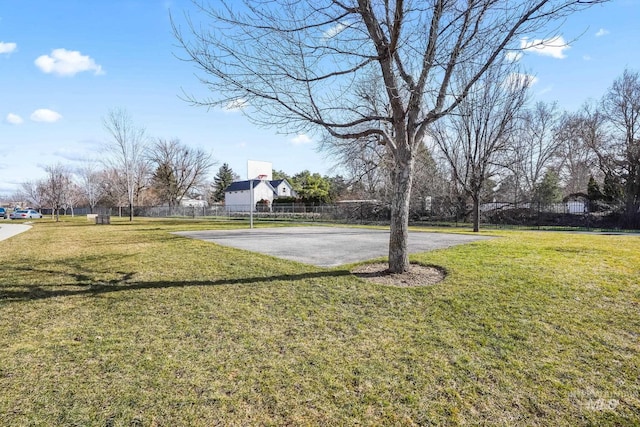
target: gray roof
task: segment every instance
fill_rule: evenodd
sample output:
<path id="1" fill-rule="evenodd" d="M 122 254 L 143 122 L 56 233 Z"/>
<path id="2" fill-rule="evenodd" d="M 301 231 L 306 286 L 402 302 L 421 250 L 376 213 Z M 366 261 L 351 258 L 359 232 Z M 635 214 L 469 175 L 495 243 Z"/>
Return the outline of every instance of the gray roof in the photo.
<path id="1" fill-rule="evenodd" d="M 230 184 L 225 190 L 225 192 L 238 191 L 248 191 L 250 188 L 250 181 L 253 181 L 253 185 L 254 189 L 260 182 L 263 182 L 263 180 L 246 180 L 244 181 L 236 181 Z M 292 186 L 284 179 L 280 179 L 278 180 L 264 181 L 270 186 L 275 193 L 278 186 L 285 180 L 290 187 Z"/>
<path id="2" fill-rule="evenodd" d="M 262 182 L 261 180 L 246 180 L 244 181 L 238 181 L 234 182 L 228 186 L 225 190 L 225 192 L 238 191 L 248 191 L 250 188 L 250 182 L 252 181 L 254 188 Z M 269 181 L 266 181 L 269 186 L 273 187 Z M 274 180 L 270 182 L 275 182 Z"/>

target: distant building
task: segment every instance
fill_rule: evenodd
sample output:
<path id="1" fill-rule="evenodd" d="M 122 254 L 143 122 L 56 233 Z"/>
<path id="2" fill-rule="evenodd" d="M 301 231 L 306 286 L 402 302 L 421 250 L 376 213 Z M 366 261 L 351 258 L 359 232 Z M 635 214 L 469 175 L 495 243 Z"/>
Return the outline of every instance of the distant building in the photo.
<path id="1" fill-rule="evenodd" d="M 199 207 L 197 208 L 207 207 L 208 205 L 207 201 L 199 198 L 197 199 L 187 198 L 183 198 L 180 202 L 180 206 L 187 207 Z"/>
<path id="2" fill-rule="evenodd" d="M 275 194 L 275 198 L 282 197 L 296 197 L 297 195 L 290 185 L 286 179 L 282 179 L 278 180 L 273 180 L 269 181 L 270 185 L 274 188 Z"/>
<path id="3" fill-rule="evenodd" d="M 228 210 L 236 212 L 249 212 L 252 203 L 251 190 L 253 190 L 253 210 L 255 211 L 255 204 L 262 200 L 267 201 L 270 207 L 275 199 L 282 197 L 296 197 L 296 193 L 286 179 L 277 180 L 253 179 L 254 180 L 237 181 L 233 182 L 230 186 L 225 189 L 225 206 Z"/>

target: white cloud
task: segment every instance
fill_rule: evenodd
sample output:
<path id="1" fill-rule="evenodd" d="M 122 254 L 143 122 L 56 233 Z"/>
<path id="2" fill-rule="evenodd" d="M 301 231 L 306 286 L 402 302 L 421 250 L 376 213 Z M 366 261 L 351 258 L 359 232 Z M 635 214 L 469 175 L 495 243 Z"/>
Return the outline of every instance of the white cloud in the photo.
<path id="1" fill-rule="evenodd" d="M 52 110 L 48 109 L 37 109 L 31 114 L 30 119 L 37 122 L 44 122 L 51 123 L 56 122 L 62 118 L 62 115 Z"/>
<path id="2" fill-rule="evenodd" d="M 523 56 L 522 52 L 511 51 L 507 51 L 509 52 L 506 52 L 505 57 L 508 62 L 515 62 L 519 61 L 522 57 Z"/>
<path id="3" fill-rule="evenodd" d="M 247 101 L 244 99 L 240 98 L 229 102 L 224 108 L 225 113 L 226 112 L 235 112 L 240 111 L 247 106 Z"/>
<path id="4" fill-rule="evenodd" d="M 294 145 L 301 145 L 308 144 L 313 142 L 311 138 L 308 135 L 304 134 L 300 134 L 290 140 Z"/>
<path id="5" fill-rule="evenodd" d="M 18 115 L 13 113 L 9 113 L 6 117 L 5 119 L 7 123 L 11 124 L 18 125 L 23 123 L 23 118 Z"/>
<path id="6" fill-rule="evenodd" d="M 589 55 L 583 55 L 583 60 L 588 61 L 589 61 L 593 58 Z"/>
<path id="7" fill-rule="evenodd" d="M 610 34 L 609 33 L 609 31 L 603 28 L 600 28 L 595 34 L 596 37 L 599 37 Z"/>
<path id="8" fill-rule="evenodd" d="M 15 43 L 10 43 L 0 42 L 0 54 L 8 54 L 14 52 L 17 48 L 17 44 Z"/>
<path id="9" fill-rule="evenodd" d="M 566 58 L 564 51 L 570 48 L 562 36 L 558 36 L 548 39 L 536 39 L 530 40 L 524 37 L 521 41 L 521 48 L 526 51 L 545 56 L 550 56 L 557 59 L 562 59 Z"/>
<path id="10" fill-rule="evenodd" d="M 335 25 L 327 30 L 323 33 L 323 38 L 325 39 L 329 39 L 334 37 L 340 33 L 349 26 L 348 25 L 348 24 L 340 22 Z"/>
<path id="11" fill-rule="evenodd" d="M 101 66 L 95 63 L 94 59 L 82 54 L 78 51 L 71 51 L 64 49 L 54 49 L 50 55 L 42 55 L 35 60 L 35 64 L 39 69 L 45 73 L 52 73 L 61 76 L 72 76 L 80 72 L 89 71 L 94 71 L 95 75 L 105 74 Z"/>

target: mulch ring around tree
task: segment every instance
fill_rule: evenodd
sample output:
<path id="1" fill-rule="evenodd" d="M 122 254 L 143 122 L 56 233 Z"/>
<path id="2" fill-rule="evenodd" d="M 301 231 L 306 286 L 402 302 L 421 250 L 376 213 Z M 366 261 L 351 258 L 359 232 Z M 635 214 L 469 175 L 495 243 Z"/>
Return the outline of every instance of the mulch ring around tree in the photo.
<path id="1" fill-rule="evenodd" d="M 432 266 L 427 266 L 411 263 L 409 272 L 397 274 L 398 273 L 390 273 L 388 269 L 388 263 L 374 263 L 372 264 L 366 264 L 358 266 L 351 271 L 353 275 L 370 282 L 389 286 L 404 287 L 415 287 L 432 285 L 440 282 L 444 279 L 446 274 L 444 270 L 440 268 Z"/>

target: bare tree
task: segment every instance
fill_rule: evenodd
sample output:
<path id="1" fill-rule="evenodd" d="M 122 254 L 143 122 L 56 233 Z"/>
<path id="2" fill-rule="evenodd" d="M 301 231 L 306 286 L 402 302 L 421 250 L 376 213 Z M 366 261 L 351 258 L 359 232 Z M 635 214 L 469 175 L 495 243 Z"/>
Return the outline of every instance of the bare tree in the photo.
<path id="1" fill-rule="evenodd" d="M 151 165 L 146 156 L 143 160 L 138 163 L 134 174 L 136 178 L 134 182 L 134 202 L 136 206 L 142 206 L 147 205 L 148 202 L 149 186 L 150 188 L 152 175 Z M 145 156 L 148 152 L 148 146 L 145 146 Z"/>
<path id="2" fill-rule="evenodd" d="M 505 67 L 497 63 L 471 88 L 467 97 L 459 104 L 457 112 L 448 116 L 432 126 L 432 138 L 447 160 L 455 181 L 466 195 L 473 200 L 473 231 L 479 232 L 481 195 L 488 180 L 497 173 L 499 166 L 498 158 L 506 152 L 510 145 L 510 136 L 515 131 L 516 120 L 526 101 L 526 93 L 531 79 L 519 75 L 507 74 L 513 67 Z"/>
<path id="3" fill-rule="evenodd" d="M 330 141 L 329 148 L 334 159 L 344 167 L 347 172 L 349 181 L 353 190 L 353 195 L 361 199 L 381 199 L 386 200 L 386 195 L 391 193 L 389 186 L 390 170 L 392 163 L 385 147 L 377 143 L 377 138 L 362 138 L 352 141 Z"/>
<path id="4" fill-rule="evenodd" d="M 98 202 L 104 193 L 104 186 L 103 182 L 104 174 L 97 168 L 97 164 L 95 162 L 88 161 L 83 166 L 78 169 L 77 174 L 79 178 L 79 186 L 83 195 L 85 196 L 90 208 L 90 212 L 93 213 Z"/>
<path id="5" fill-rule="evenodd" d="M 129 199 L 127 189 L 127 184 L 124 178 L 117 169 L 110 167 L 101 172 L 103 185 L 102 190 L 103 195 L 102 198 L 108 203 L 113 206 L 114 205 L 118 207 L 118 215 L 122 217 L 122 208 L 127 204 Z"/>
<path id="6" fill-rule="evenodd" d="M 602 0 L 520 0 L 507 3 L 490 0 L 472 0 L 465 2 L 441 0 L 412 1 L 398 0 L 275 0 L 270 2 L 246 0 L 241 3 L 221 0 L 209 5 L 194 0 L 207 20 L 206 24 L 194 22 L 188 16 L 189 26 L 186 35 L 174 20 L 174 32 L 186 55 L 203 73 L 199 78 L 212 91 L 209 99 L 190 99 L 197 105 L 224 107 L 246 105 L 246 113 L 256 123 L 298 131 L 318 126 L 335 140 L 355 141 L 372 137 L 388 151 L 393 163 L 391 178 L 393 189 L 389 251 L 389 270 L 397 273 L 409 270 L 407 242 L 409 206 L 416 152 L 430 125 L 454 111 L 489 67 L 509 49 L 519 49 L 519 39 L 541 31 L 551 22 Z M 373 81 L 379 84 L 369 94 L 373 102 L 362 102 L 362 85 Z"/>
<path id="7" fill-rule="evenodd" d="M 552 162 L 556 157 L 559 145 L 556 136 L 559 114 L 557 104 L 551 103 L 537 102 L 532 109 L 527 110 L 520 116 L 518 132 L 513 134 L 511 142 L 511 148 L 507 157 L 506 165 L 517 179 L 525 195 L 531 197 L 537 184 L 539 184 L 548 168 L 552 166 Z"/>
<path id="8" fill-rule="evenodd" d="M 611 139 L 597 150 L 598 156 L 607 173 L 619 178 L 624 185 L 625 201 L 625 210 L 628 217 L 635 215 L 640 211 L 640 73 L 625 70 L 622 76 L 615 80 L 602 102 L 603 111 L 609 125 Z"/>
<path id="9" fill-rule="evenodd" d="M 84 193 L 81 187 L 77 184 L 73 178 L 73 175 L 71 175 L 71 180 L 68 188 L 64 195 L 61 206 L 66 216 L 67 209 L 70 209 L 72 218 L 74 215 L 74 208 L 80 204 L 84 199 Z"/>
<path id="10" fill-rule="evenodd" d="M 72 190 L 72 174 L 68 168 L 61 164 L 54 165 L 45 166 L 46 177 L 43 181 L 44 199 L 52 207 L 52 213 L 55 217 L 56 221 L 59 221 L 59 211 L 70 198 L 70 193 Z"/>
<path id="11" fill-rule="evenodd" d="M 43 205 L 45 196 L 43 183 L 40 179 L 39 181 L 28 181 L 21 184 L 21 189 L 18 194 L 13 197 L 16 199 L 22 199 L 32 204 L 35 208 L 41 209 Z"/>
<path id="12" fill-rule="evenodd" d="M 150 149 L 148 156 L 153 169 L 152 180 L 161 200 L 168 203 L 170 207 L 176 206 L 189 192 L 205 183 L 209 171 L 213 165 L 212 155 L 200 149 L 189 148 L 176 139 L 171 140 L 157 139 Z"/>
<path id="13" fill-rule="evenodd" d="M 111 140 L 104 146 L 109 156 L 105 161 L 108 166 L 118 171 L 123 177 L 126 189 L 129 207 L 130 221 L 133 221 L 133 207 L 136 196 L 145 184 L 145 175 L 148 171 L 146 164 L 145 151 L 148 141 L 144 129 L 135 126 L 129 114 L 124 109 L 116 109 L 110 111 L 103 121 L 104 128 L 110 134 Z"/>
<path id="14" fill-rule="evenodd" d="M 565 192 L 569 194 L 586 193 L 590 177 L 598 175 L 597 158 L 590 146 L 599 146 L 592 143 L 594 132 L 592 128 L 594 123 L 588 119 L 584 112 L 588 111 L 588 107 L 583 107 L 583 111 L 574 113 L 565 113 L 560 119 L 556 134 L 558 145 L 557 157 L 559 161 L 558 166 L 561 178 L 565 186 Z"/>

